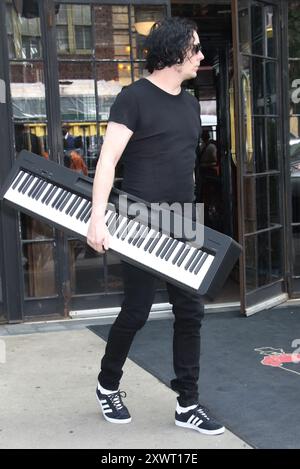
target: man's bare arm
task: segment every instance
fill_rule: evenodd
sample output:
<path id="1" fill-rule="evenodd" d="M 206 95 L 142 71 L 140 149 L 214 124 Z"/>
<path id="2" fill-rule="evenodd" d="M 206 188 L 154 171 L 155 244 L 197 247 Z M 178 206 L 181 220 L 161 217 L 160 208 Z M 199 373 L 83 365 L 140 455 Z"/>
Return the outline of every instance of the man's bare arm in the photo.
<path id="1" fill-rule="evenodd" d="M 97 165 L 93 185 L 92 210 L 90 222 L 87 235 L 87 243 L 97 251 L 103 252 L 109 248 L 109 234 L 104 221 L 105 212 L 109 196 L 113 185 L 116 165 L 133 133 L 133 132 L 124 125 L 113 122 L 109 122 L 107 128 L 106 134 Z"/>

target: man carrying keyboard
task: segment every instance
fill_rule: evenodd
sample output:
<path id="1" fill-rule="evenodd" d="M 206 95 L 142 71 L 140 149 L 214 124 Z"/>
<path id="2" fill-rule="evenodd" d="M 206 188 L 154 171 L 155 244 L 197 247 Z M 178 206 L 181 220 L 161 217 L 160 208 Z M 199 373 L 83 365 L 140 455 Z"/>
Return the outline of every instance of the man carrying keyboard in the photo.
<path id="1" fill-rule="evenodd" d="M 201 132 L 200 110 L 198 101 L 181 87 L 183 81 L 196 77 L 203 56 L 196 25 L 192 22 L 177 18 L 169 18 L 154 25 L 146 41 L 146 67 L 150 74 L 147 78 L 143 78 L 122 89 L 111 108 L 106 134 L 94 177 L 92 213 L 87 236 L 88 244 L 100 253 L 109 249 L 110 237 L 106 222 L 106 211 L 109 195 L 114 182 L 115 168 L 121 156 L 124 166 L 123 190 L 148 202 L 194 203 L 194 171 L 196 151 Z M 124 300 L 119 315 L 111 328 L 98 379 L 96 394 L 105 419 L 113 423 L 130 423 L 131 417 L 122 400 L 123 393 L 119 389 L 123 366 L 136 333 L 146 322 L 154 299 L 157 279 L 151 273 L 122 261 L 124 288 Z M 204 310 L 202 300 L 199 294 L 187 291 L 167 281 L 169 300 L 173 307 L 174 318 L 173 359 L 175 376 L 170 385 L 178 394 L 175 416 L 176 425 L 211 435 L 223 433 L 225 429 L 199 404 L 198 387 L 200 351 L 200 329 Z"/>

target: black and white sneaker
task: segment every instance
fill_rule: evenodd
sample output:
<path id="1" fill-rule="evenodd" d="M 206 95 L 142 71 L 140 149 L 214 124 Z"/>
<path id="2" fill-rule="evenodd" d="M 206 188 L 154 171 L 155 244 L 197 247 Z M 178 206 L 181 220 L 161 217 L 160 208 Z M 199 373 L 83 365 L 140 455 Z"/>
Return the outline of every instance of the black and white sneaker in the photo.
<path id="1" fill-rule="evenodd" d="M 208 415 L 208 410 L 203 408 L 200 404 L 192 406 L 185 408 L 181 408 L 177 402 L 177 406 L 175 414 L 175 424 L 179 426 L 196 430 L 203 434 L 212 435 L 218 435 L 224 433 L 225 427 L 220 424 L 212 417 Z"/>
<path id="2" fill-rule="evenodd" d="M 122 398 L 126 397 L 126 393 L 123 391 L 118 391 L 108 394 L 102 394 L 100 390 L 98 385 L 96 389 L 96 395 L 99 403 L 101 407 L 104 418 L 108 421 L 112 423 L 118 423 L 123 424 L 131 422 L 131 417 L 127 408 L 122 402 Z"/>

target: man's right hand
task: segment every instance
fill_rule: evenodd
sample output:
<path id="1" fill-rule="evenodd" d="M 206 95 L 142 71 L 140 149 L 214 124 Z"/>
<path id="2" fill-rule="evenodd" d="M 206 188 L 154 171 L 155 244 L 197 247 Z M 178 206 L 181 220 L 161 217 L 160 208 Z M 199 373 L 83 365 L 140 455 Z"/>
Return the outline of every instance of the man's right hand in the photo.
<path id="1" fill-rule="evenodd" d="M 90 246 L 96 251 L 100 253 L 103 253 L 109 249 L 109 232 L 107 227 L 103 218 L 100 219 L 91 217 L 91 218 L 87 234 L 87 244 Z"/>

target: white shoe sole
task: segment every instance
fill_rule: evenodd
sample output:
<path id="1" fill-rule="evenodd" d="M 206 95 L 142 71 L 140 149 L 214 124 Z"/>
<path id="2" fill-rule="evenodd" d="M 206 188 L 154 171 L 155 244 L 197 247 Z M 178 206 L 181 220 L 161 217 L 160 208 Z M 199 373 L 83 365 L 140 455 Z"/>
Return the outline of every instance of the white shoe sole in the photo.
<path id="1" fill-rule="evenodd" d="M 221 434 L 225 432 L 225 428 L 224 426 L 218 429 L 214 430 L 209 430 L 203 429 L 191 424 L 175 420 L 175 424 L 178 426 L 191 429 L 198 431 L 203 434 L 212 435 L 217 435 Z"/>
<path id="2" fill-rule="evenodd" d="M 132 419 L 131 417 L 127 419 L 115 419 L 108 417 L 105 414 L 103 409 L 102 404 L 99 399 L 97 393 L 96 396 L 97 400 L 100 405 L 102 412 L 103 415 L 106 420 L 111 423 L 120 424 L 125 424 L 130 423 Z"/>

